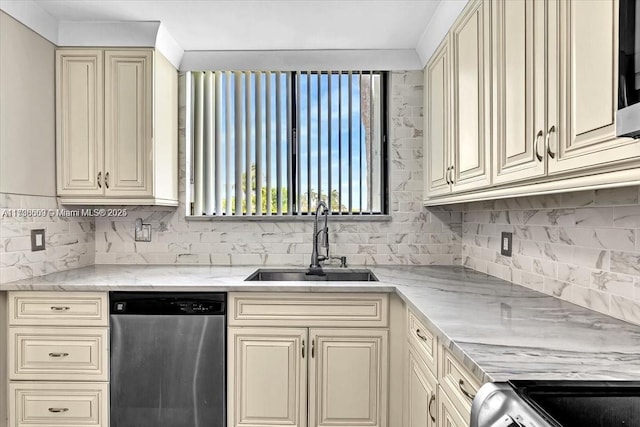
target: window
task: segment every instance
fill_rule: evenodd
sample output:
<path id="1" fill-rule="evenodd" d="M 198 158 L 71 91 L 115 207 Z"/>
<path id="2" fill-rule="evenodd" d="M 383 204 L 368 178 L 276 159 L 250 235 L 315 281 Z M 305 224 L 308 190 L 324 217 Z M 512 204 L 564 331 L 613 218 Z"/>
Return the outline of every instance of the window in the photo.
<path id="1" fill-rule="evenodd" d="M 386 138 L 386 72 L 345 72 L 292 72 L 208 71 L 189 73 L 187 88 L 189 96 L 191 142 L 189 156 L 191 183 L 188 194 L 192 216 L 257 215 L 305 215 L 314 212 L 319 199 L 324 200 L 333 215 L 374 215 L 387 213 Z"/>

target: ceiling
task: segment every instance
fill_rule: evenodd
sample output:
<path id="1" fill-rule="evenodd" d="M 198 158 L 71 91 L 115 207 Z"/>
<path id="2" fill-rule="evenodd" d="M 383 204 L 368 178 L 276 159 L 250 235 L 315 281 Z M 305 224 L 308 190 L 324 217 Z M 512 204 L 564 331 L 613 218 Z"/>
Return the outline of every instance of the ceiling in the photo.
<path id="1" fill-rule="evenodd" d="M 160 21 L 184 51 L 219 50 L 226 51 L 249 50 L 306 50 L 329 49 L 414 49 L 441 0 L 181 0 L 162 0 L 158 1 L 142 0 L 33 0 L 37 5 L 59 22 L 74 21 L 112 22 L 117 21 Z"/>

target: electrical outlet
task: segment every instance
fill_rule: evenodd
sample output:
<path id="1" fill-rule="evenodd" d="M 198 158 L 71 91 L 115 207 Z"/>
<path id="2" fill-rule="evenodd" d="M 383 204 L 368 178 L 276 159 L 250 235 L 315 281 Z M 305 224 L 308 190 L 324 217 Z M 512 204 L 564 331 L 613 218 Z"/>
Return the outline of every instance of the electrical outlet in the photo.
<path id="1" fill-rule="evenodd" d="M 512 255 L 512 233 L 510 232 L 502 232 L 501 235 L 501 254 L 504 256 L 511 257 Z"/>
<path id="2" fill-rule="evenodd" d="M 45 249 L 45 229 L 32 229 L 31 232 L 31 251 L 40 251 Z"/>
<path id="3" fill-rule="evenodd" d="M 151 224 L 144 224 L 140 223 L 135 229 L 135 241 L 138 242 L 151 242 Z"/>

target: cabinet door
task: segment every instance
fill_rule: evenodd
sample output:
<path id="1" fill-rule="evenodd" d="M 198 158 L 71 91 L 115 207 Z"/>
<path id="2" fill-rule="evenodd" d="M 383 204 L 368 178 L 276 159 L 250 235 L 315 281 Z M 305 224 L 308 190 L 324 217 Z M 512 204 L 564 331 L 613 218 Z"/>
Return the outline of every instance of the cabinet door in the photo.
<path id="1" fill-rule="evenodd" d="M 542 176 L 546 173 L 544 138 L 545 93 L 544 89 L 545 57 L 545 39 L 544 2 L 531 0 L 498 0 L 491 3 L 492 11 L 493 76 L 494 128 L 494 183 L 505 183 Z"/>
<path id="2" fill-rule="evenodd" d="M 153 58 L 151 51 L 131 50 L 105 52 L 105 184 L 105 194 L 109 196 L 152 196 L 152 123 L 153 117 L 152 98 L 153 76 L 152 72 Z"/>
<path id="3" fill-rule="evenodd" d="M 247 426 L 255 427 L 280 425 L 284 426 L 303 427 L 307 426 L 307 362 L 309 345 L 306 328 L 243 328 L 233 327 L 228 329 L 228 427 Z"/>
<path id="4" fill-rule="evenodd" d="M 57 190 L 59 195 L 103 195 L 101 179 L 104 174 L 103 163 L 103 58 L 101 50 L 60 49 L 56 51 L 56 113 L 57 117 L 56 146 L 57 168 Z"/>
<path id="5" fill-rule="evenodd" d="M 452 167 L 451 180 L 453 184 L 453 191 L 463 191 L 488 185 L 491 179 L 490 168 L 490 96 L 489 92 L 490 64 L 490 29 L 489 2 L 474 0 L 451 30 L 452 67 L 453 107 L 453 158 L 450 162 Z"/>
<path id="6" fill-rule="evenodd" d="M 408 352 L 407 401 L 407 427 L 434 427 L 437 420 L 437 407 L 436 394 L 437 386 L 436 380 L 417 355 L 411 344 L 408 344 Z"/>
<path id="7" fill-rule="evenodd" d="M 465 418 L 458 412 L 446 394 L 441 388 L 439 388 L 438 399 L 438 427 L 468 427 L 470 415 L 468 413 Z"/>
<path id="8" fill-rule="evenodd" d="M 310 329 L 310 336 L 312 347 L 309 380 L 309 418 L 310 426 L 324 426 L 341 427 L 368 426 L 383 427 L 387 426 L 388 342 L 388 334 L 387 330 L 363 329 Z"/>
<path id="9" fill-rule="evenodd" d="M 550 86 L 549 102 L 559 102 L 559 117 L 549 117 L 549 128 L 555 126 L 555 132 L 550 132 L 549 147 L 550 154 L 549 171 L 553 173 L 599 165 L 604 165 L 640 157 L 640 141 L 627 138 L 615 138 L 615 115 L 617 107 L 617 70 L 618 0 L 594 0 L 590 1 L 574 0 L 563 1 L 551 0 L 550 11 L 558 13 L 558 27 L 549 29 L 559 31 L 559 42 L 557 46 L 551 45 L 548 55 L 560 58 L 559 69 L 549 69 L 550 76 L 558 73 L 559 91 Z M 552 51 L 553 46 L 560 52 Z"/>
<path id="10" fill-rule="evenodd" d="M 449 159 L 450 131 L 450 60 L 448 39 L 445 40 L 426 67 L 424 75 L 425 99 L 424 104 L 426 108 L 425 118 L 424 180 L 425 198 L 450 193 L 450 188 L 448 174 L 450 166 Z"/>

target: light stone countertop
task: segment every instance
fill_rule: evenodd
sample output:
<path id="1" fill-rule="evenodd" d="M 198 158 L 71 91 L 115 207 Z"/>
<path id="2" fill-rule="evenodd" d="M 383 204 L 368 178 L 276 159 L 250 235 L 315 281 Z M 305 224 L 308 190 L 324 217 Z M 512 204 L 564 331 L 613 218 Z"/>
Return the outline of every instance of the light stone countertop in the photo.
<path id="1" fill-rule="evenodd" d="M 405 302 L 438 336 L 466 366 L 486 381 L 527 379 L 640 380 L 640 327 L 577 306 L 517 285 L 460 267 L 424 266 L 370 267 L 380 282 L 244 282 L 245 278 L 258 268 L 250 266 L 227 267 L 187 266 L 96 265 L 0 285 L 0 291 L 19 290 L 94 291 L 128 290 L 163 291 L 368 292 L 396 292 Z"/>

